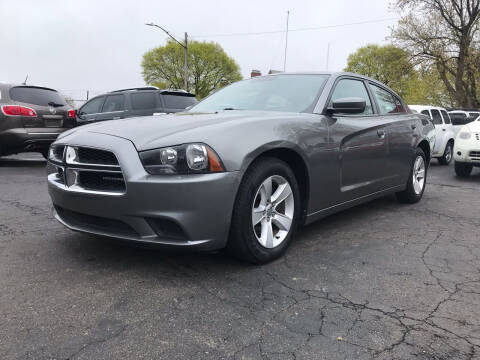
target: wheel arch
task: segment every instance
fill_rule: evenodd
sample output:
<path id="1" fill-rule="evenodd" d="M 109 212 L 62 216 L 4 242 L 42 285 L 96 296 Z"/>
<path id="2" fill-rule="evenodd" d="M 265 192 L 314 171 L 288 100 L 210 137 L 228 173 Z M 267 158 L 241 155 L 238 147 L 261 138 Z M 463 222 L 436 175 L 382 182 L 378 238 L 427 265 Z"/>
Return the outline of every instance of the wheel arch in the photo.
<path id="1" fill-rule="evenodd" d="M 259 149 L 254 152 L 254 156 L 251 156 L 248 161 L 245 161 L 242 167 L 243 172 L 246 172 L 251 165 L 260 158 L 271 157 L 279 159 L 285 162 L 291 168 L 295 175 L 300 191 L 301 217 L 298 223 L 303 224 L 306 218 L 310 191 L 310 180 L 309 173 L 306 161 L 299 150 L 294 148 L 294 146 L 289 146 L 285 146 L 271 147 Z"/>
<path id="2" fill-rule="evenodd" d="M 430 163 L 431 159 L 431 151 L 429 142 L 425 139 L 421 141 L 420 142 L 417 147 L 421 148 L 425 154 L 425 155 L 427 158 L 427 163 Z"/>

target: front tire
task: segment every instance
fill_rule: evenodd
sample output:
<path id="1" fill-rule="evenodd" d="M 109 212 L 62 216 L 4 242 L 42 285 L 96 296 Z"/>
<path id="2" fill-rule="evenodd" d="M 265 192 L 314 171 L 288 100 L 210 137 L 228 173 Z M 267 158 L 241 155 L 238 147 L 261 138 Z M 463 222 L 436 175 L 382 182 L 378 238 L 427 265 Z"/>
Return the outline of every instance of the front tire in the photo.
<path id="1" fill-rule="evenodd" d="M 438 160 L 441 165 L 449 165 L 453 157 L 453 144 L 451 141 L 447 143 L 444 153 Z"/>
<path id="2" fill-rule="evenodd" d="M 416 203 L 420 201 L 423 195 L 425 188 L 426 184 L 427 168 L 426 156 L 421 148 L 417 148 L 408 180 L 406 190 L 396 193 L 397 200 L 402 203 Z"/>
<path id="3" fill-rule="evenodd" d="M 471 173 L 473 168 L 473 165 L 467 163 L 455 162 L 455 172 L 458 177 L 465 178 L 469 176 L 470 176 Z"/>
<path id="4" fill-rule="evenodd" d="M 269 158 L 265 157 L 255 161 L 246 172 L 239 188 L 233 211 L 230 235 L 226 250 L 232 255 L 242 260 L 257 264 L 267 263 L 281 256 L 286 250 L 294 235 L 297 226 L 300 209 L 300 200 L 298 183 L 292 170 L 286 163 L 276 158 Z"/>

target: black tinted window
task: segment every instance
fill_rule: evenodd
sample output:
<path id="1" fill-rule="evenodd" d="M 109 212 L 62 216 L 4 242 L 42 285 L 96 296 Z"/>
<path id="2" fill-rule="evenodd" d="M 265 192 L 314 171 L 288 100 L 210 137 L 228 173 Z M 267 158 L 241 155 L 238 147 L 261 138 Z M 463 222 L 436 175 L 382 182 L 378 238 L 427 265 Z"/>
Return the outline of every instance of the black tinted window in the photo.
<path id="1" fill-rule="evenodd" d="M 432 119 L 432 120 L 434 124 L 442 124 L 442 118 L 440 112 L 437 110 L 433 109 L 432 111 L 431 109 Z"/>
<path id="2" fill-rule="evenodd" d="M 193 97 L 182 96 L 172 95 L 164 95 L 166 94 L 162 95 L 165 105 L 166 108 L 179 109 L 184 109 L 187 107 L 196 103 L 196 99 Z"/>
<path id="3" fill-rule="evenodd" d="M 450 113 L 450 115 L 453 125 L 463 125 L 467 123 L 467 116 L 463 113 Z"/>
<path id="4" fill-rule="evenodd" d="M 363 81 L 350 79 L 341 79 L 337 84 L 333 92 L 331 97 L 330 106 L 332 106 L 333 101 L 344 98 L 349 98 L 353 97 L 365 99 L 366 103 L 366 107 L 363 114 L 371 114 L 373 113 L 370 99 L 367 90 Z"/>
<path id="5" fill-rule="evenodd" d="M 425 115 L 427 115 L 431 120 L 431 118 L 430 114 L 428 110 L 424 110 L 420 112 Z"/>
<path id="6" fill-rule="evenodd" d="M 107 96 L 106 100 L 103 107 L 102 112 L 106 112 L 123 111 L 124 109 L 124 96 L 123 94 L 121 95 L 113 95 Z"/>
<path id="7" fill-rule="evenodd" d="M 469 114 L 469 120 L 470 118 L 472 122 L 473 121 L 476 120 L 479 116 L 480 114 L 471 112 Z"/>
<path id="8" fill-rule="evenodd" d="M 32 104 L 43 106 L 48 106 L 51 104 L 66 105 L 65 99 L 57 92 L 52 90 L 45 89 L 32 87 L 14 87 L 10 89 L 10 98 L 14 101 L 22 102 Z"/>
<path id="9" fill-rule="evenodd" d="M 441 113 L 443 117 L 444 121 L 446 124 L 450 124 L 451 123 L 450 118 L 448 114 L 445 110 L 441 110 Z"/>
<path id="10" fill-rule="evenodd" d="M 156 93 L 152 92 L 144 92 L 140 93 L 132 93 L 131 96 L 131 101 L 132 109 L 135 110 L 149 109 L 153 109 L 157 107 L 156 102 Z"/>
<path id="11" fill-rule="evenodd" d="M 373 84 L 370 84 L 372 88 L 373 92 L 378 104 L 380 113 L 383 114 L 395 113 L 404 112 L 403 107 L 398 99 L 389 92 Z"/>
<path id="12" fill-rule="evenodd" d="M 99 113 L 105 97 L 101 96 L 93 99 L 89 101 L 80 109 L 79 114 L 92 114 Z"/>

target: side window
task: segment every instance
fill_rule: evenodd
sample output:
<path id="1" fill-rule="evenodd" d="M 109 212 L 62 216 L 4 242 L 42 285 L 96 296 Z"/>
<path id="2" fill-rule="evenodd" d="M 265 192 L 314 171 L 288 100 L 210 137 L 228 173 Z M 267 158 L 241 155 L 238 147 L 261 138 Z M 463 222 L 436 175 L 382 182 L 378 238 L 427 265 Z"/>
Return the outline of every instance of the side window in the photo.
<path id="1" fill-rule="evenodd" d="M 102 110 L 103 114 L 105 112 L 124 111 L 124 97 L 123 93 L 118 95 L 113 95 L 107 96 L 107 97 Z"/>
<path id="2" fill-rule="evenodd" d="M 79 113 L 80 114 L 87 114 L 85 115 L 99 113 L 102 105 L 106 97 L 102 96 L 93 99 L 89 101 L 80 108 Z"/>
<path id="3" fill-rule="evenodd" d="M 371 101 L 366 88 L 364 82 L 360 80 L 346 79 L 341 79 L 337 84 L 333 92 L 331 97 L 330 104 L 334 101 L 343 98 L 355 97 L 365 99 L 366 103 L 365 112 L 364 110 L 363 114 L 373 114 L 372 106 Z"/>
<path id="4" fill-rule="evenodd" d="M 443 117 L 445 123 L 447 124 L 451 124 L 451 122 L 450 118 L 448 114 L 445 110 L 441 110 L 441 113 Z"/>
<path id="5" fill-rule="evenodd" d="M 453 113 L 449 115 L 451 115 L 451 118 L 453 125 L 463 125 L 467 123 L 467 117 L 465 114 L 461 113 Z"/>
<path id="6" fill-rule="evenodd" d="M 403 112 L 403 108 L 399 100 L 394 97 L 391 93 L 373 84 L 370 84 L 379 107 L 380 114 L 384 114 L 395 113 Z"/>
<path id="7" fill-rule="evenodd" d="M 422 111 L 421 112 L 421 113 L 427 116 L 431 119 L 431 116 L 428 110 L 424 110 Z"/>
<path id="8" fill-rule="evenodd" d="M 130 95 L 131 99 L 132 110 L 154 109 L 157 107 L 156 98 L 156 93 L 152 92 L 141 92 L 137 93 L 133 93 Z"/>
<path id="9" fill-rule="evenodd" d="M 469 115 L 470 122 L 476 120 L 480 115 L 479 113 L 470 112 Z"/>
<path id="10" fill-rule="evenodd" d="M 433 109 L 431 111 L 432 116 L 432 120 L 435 125 L 439 125 L 443 124 L 442 119 L 440 112 L 440 111 Z"/>

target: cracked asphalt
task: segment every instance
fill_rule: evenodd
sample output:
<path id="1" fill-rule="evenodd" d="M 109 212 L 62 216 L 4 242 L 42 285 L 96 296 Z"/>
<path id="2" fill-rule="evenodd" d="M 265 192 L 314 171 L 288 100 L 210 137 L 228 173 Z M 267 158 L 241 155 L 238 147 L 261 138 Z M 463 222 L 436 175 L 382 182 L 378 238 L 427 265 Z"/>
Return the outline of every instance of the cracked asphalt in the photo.
<path id="1" fill-rule="evenodd" d="M 153 249 L 138 248 L 71 232 L 52 219 L 46 185 L 44 162 L 36 155 L 26 154 L 0 160 L 0 359 L 395 359 L 480 359 L 480 172 L 477 168 L 470 179 L 460 180 L 454 176 L 453 166 L 443 167 L 434 163 L 430 169 L 427 188 L 423 200 L 417 205 L 400 205 L 390 196 L 329 217 L 301 230 L 284 258 L 264 266 L 253 266 L 238 262 L 221 252 L 216 254 L 168 253 Z"/>

